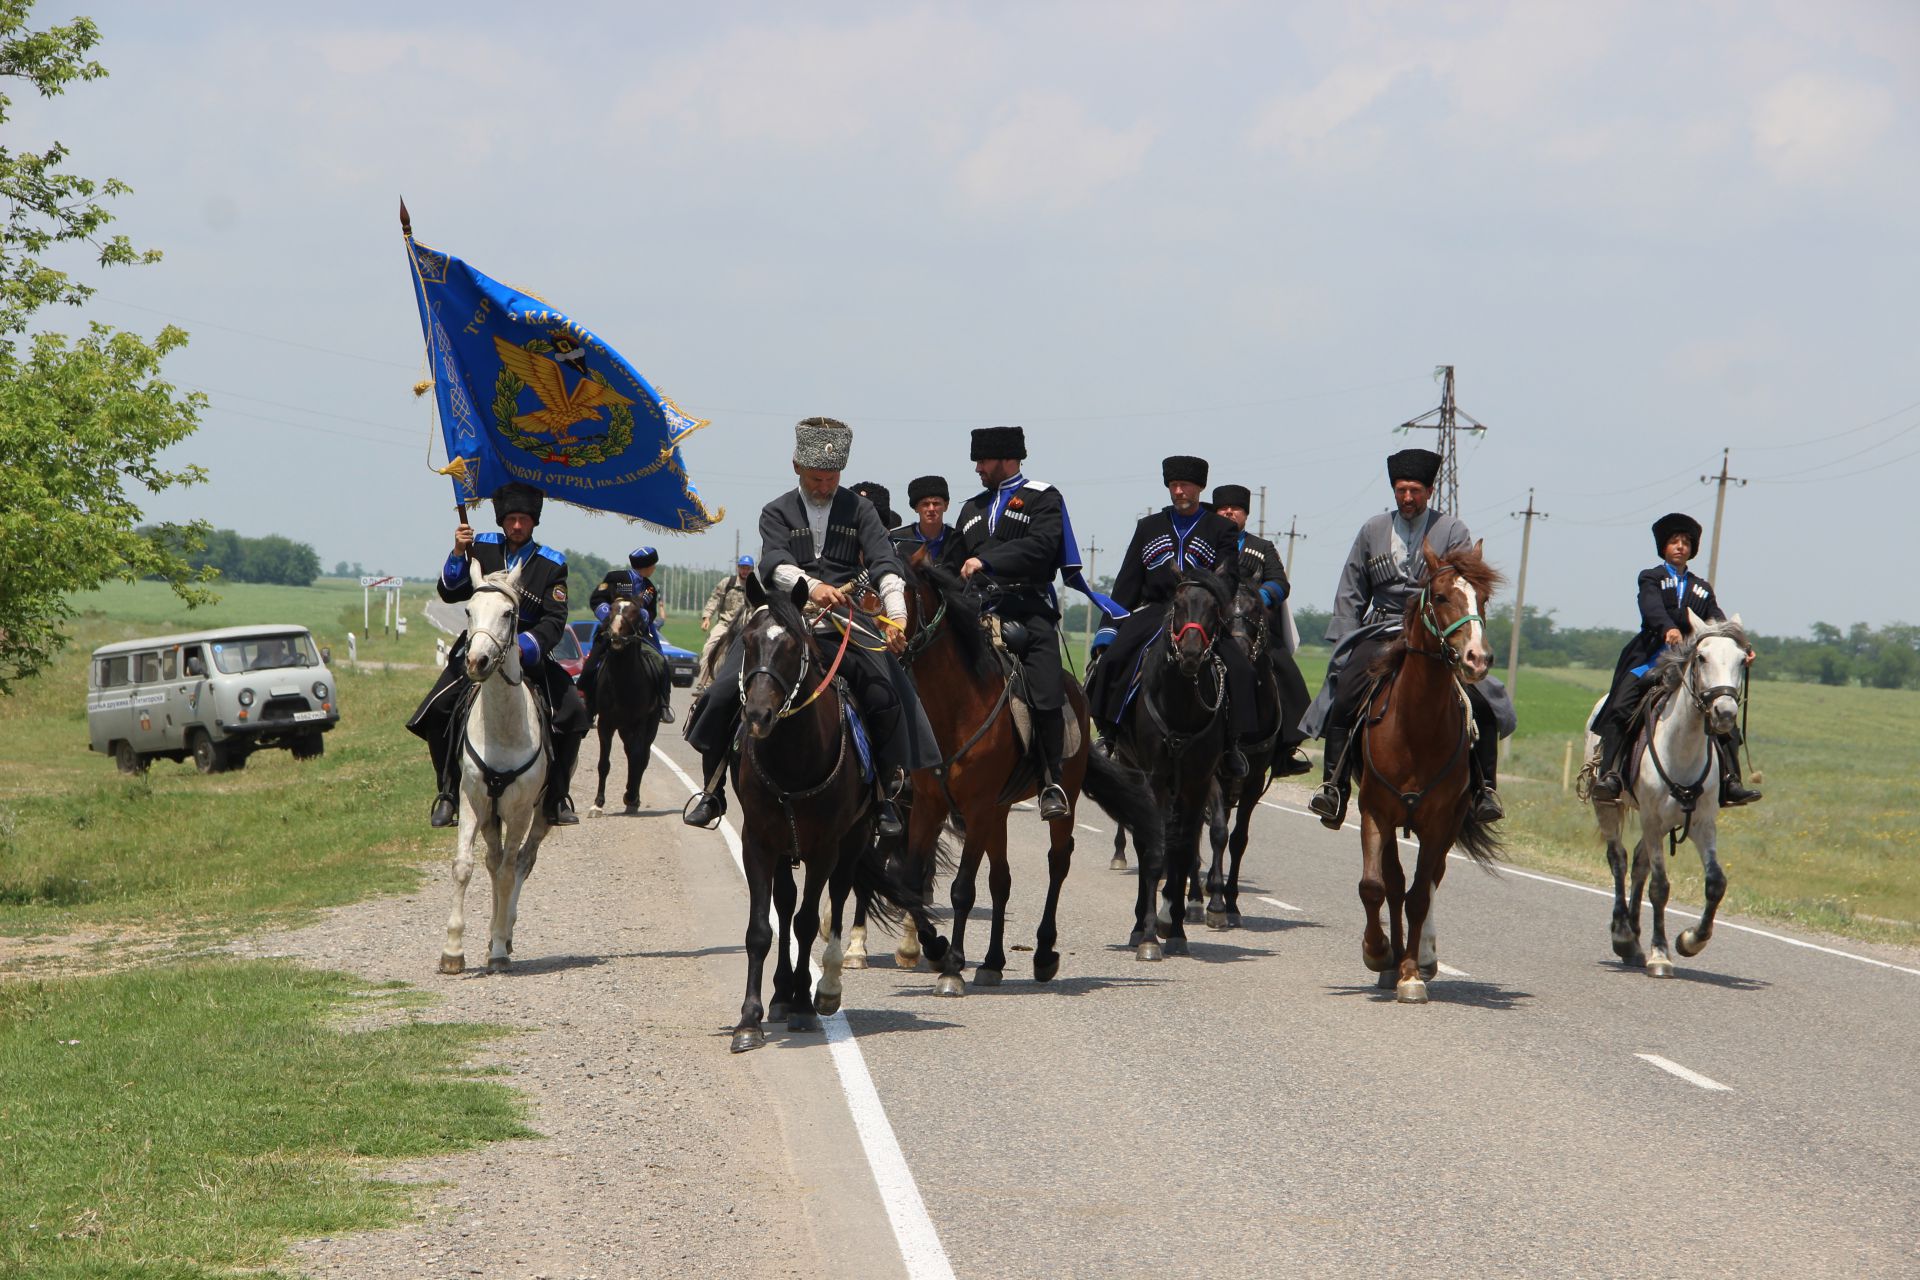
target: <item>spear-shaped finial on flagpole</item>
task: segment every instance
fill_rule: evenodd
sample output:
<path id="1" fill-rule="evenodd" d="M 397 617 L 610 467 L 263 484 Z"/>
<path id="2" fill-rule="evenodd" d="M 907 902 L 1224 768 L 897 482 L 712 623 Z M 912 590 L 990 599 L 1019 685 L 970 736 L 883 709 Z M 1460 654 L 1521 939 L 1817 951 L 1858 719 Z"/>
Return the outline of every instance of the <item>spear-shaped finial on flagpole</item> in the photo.
<path id="1" fill-rule="evenodd" d="M 430 468 L 465 483 L 469 478 L 464 458 L 453 457 L 446 468 Z M 402 196 L 399 202 L 399 218 L 404 237 L 410 242 L 412 237 L 409 211 Z M 463 526 L 469 521 L 465 503 L 457 502 L 456 509 L 459 521 Z M 415 395 L 422 394 L 431 387 L 431 380 L 422 383 L 415 388 Z"/>
<path id="2" fill-rule="evenodd" d="M 403 234 L 406 238 L 411 239 L 410 217 L 403 196 L 399 205 L 399 216 Z"/>

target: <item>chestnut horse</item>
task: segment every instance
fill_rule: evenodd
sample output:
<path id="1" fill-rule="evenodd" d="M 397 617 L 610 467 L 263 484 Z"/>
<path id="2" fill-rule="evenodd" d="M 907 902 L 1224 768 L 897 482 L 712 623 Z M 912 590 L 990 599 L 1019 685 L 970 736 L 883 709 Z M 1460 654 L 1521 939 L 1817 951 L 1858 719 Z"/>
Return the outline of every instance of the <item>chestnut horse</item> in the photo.
<path id="1" fill-rule="evenodd" d="M 976 596 L 951 568 L 928 564 L 922 551 L 909 564 L 908 664 L 944 759 L 939 767 L 914 773 L 907 856 L 923 877 L 931 873 L 941 832 L 950 814 L 965 839 L 951 888 L 952 936 L 936 986 L 938 995 L 964 996 L 964 942 L 979 862 L 988 859 L 993 909 L 988 945 L 973 978 L 980 986 L 998 985 L 1005 970 L 1004 931 L 1011 881 L 1008 853 L 1008 812 L 1014 803 L 1036 795 L 1042 783 L 1037 765 L 1016 732 L 1011 706 L 1012 662 L 994 646 Z M 1137 843 L 1158 861 L 1160 817 L 1139 774 L 1090 749 L 1087 703 L 1079 682 L 1065 673 L 1068 716 L 1078 725 L 1078 745 L 1065 756 L 1060 783 L 1068 796 L 1069 816 L 1049 823 L 1048 890 L 1035 937 L 1034 974 L 1037 981 L 1050 982 L 1058 973 L 1057 918 L 1061 891 L 1071 865 L 1075 811 L 1083 793 L 1134 834 Z M 919 954 L 909 939 L 895 956 L 902 965 L 916 964 Z"/>
<path id="2" fill-rule="evenodd" d="M 744 740 L 732 769 L 741 815 L 742 860 L 749 891 L 746 992 L 731 1046 L 736 1054 L 763 1046 L 761 982 L 774 931 L 768 907 L 777 909 L 778 948 L 771 1015 L 797 1033 L 823 1030 L 819 1015 L 839 1009 L 843 947 L 837 934 L 828 939 L 817 997 L 810 987 L 810 948 L 819 920 L 821 892 L 831 884 L 837 901 L 852 887 L 912 914 L 924 932 L 929 955 L 944 949 L 916 893 L 892 877 L 873 849 L 873 788 L 863 777 L 841 682 L 833 678 L 839 661 L 824 654 L 795 597 L 764 591 L 757 576 L 747 579 L 748 618 L 740 636 L 744 657 L 740 679 Z M 804 866 L 804 884 L 797 899 L 792 870 Z M 797 965 L 793 958 L 793 938 L 803 940 Z"/>
<path id="3" fill-rule="evenodd" d="M 1456 842 L 1478 863 L 1489 864 L 1499 849 L 1494 832 L 1471 816 L 1470 752 L 1474 722 L 1464 686 L 1484 678 L 1492 661 L 1481 614 L 1500 577 L 1481 557 L 1481 542 L 1439 558 L 1423 546 L 1429 584 L 1408 602 L 1400 635 L 1371 667 L 1376 683 L 1364 701 L 1356 746 L 1362 758 L 1358 790 L 1364 868 L 1358 892 L 1368 915 L 1361 945 L 1364 964 L 1381 975 L 1379 986 L 1394 980 L 1399 1003 L 1426 1003 L 1427 985 L 1438 970 L 1434 901 Z M 1410 884 L 1401 863 L 1394 831 L 1408 829 L 1418 840 L 1418 862 Z M 1391 938 L 1381 930 L 1380 907 L 1388 906 Z"/>

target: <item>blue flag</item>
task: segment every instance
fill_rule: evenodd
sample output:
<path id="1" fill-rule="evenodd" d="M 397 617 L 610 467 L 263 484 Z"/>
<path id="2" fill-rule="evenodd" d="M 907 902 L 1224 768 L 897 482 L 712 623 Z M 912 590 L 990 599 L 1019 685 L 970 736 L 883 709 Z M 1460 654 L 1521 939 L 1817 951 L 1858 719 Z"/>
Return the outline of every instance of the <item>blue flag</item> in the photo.
<path id="1" fill-rule="evenodd" d="M 633 518 L 676 532 L 696 533 L 718 522 L 725 512 L 708 510 L 688 477 L 678 445 L 707 422 L 691 418 L 658 392 L 597 334 L 539 299 L 494 280 L 455 257 L 420 245 L 408 235 L 407 244 L 444 440 L 457 501 L 474 504 L 511 480 L 539 486 L 549 498 Z"/>

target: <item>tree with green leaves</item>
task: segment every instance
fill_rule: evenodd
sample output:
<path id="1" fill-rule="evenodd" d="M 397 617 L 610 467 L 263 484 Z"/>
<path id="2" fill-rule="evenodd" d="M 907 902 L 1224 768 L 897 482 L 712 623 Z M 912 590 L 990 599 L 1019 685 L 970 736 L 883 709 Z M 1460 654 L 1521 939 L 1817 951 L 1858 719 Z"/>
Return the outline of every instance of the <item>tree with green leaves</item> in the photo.
<path id="1" fill-rule="evenodd" d="M 189 604 L 213 598 L 177 548 L 194 545 L 207 529 L 204 522 L 157 525 L 161 538 L 140 532 L 140 495 L 205 480 L 201 467 L 162 465 L 160 454 L 195 431 L 204 396 L 181 393 L 159 375 L 164 357 L 187 342 L 186 332 L 168 325 L 152 340 L 96 322 L 76 338 L 45 330 L 35 315 L 52 305 L 82 306 L 94 289 L 48 261 L 49 254 L 90 253 L 100 268 L 157 262 L 159 254 L 104 231 L 114 217 L 103 202 L 131 193 L 116 179 L 97 181 L 65 171 L 68 149 L 55 140 L 36 150 L 0 146 L 0 198 L 6 213 L 0 228 L 0 544 L 11 552 L 0 580 L 0 693 L 44 667 L 66 642 L 60 625 L 73 615 L 66 596 L 113 579 L 165 578 Z M 58 97 L 72 83 L 100 79 L 108 73 L 87 55 L 100 36 L 87 17 L 37 31 L 29 28 L 30 0 L 0 0 L 0 130 L 9 124 L 13 91 L 24 84 L 45 98 Z"/>

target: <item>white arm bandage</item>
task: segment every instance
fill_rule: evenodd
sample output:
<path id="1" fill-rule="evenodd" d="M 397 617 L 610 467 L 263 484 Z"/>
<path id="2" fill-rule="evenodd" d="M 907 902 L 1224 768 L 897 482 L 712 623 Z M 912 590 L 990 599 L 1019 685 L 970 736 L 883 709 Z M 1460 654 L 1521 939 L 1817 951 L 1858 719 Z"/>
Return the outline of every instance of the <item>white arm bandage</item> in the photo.
<path id="1" fill-rule="evenodd" d="M 880 579 L 879 588 L 887 616 L 897 625 L 904 627 L 906 622 L 905 589 L 903 579 L 896 575 L 889 574 Z"/>
<path id="2" fill-rule="evenodd" d="M 806 583 L 810 591 L 813 584 L 811 579 L 795 564 L 782 564 L 775 567 L 772 574 L 774 587 L 784 592 L 790 592 L 795 583 Z"/>

